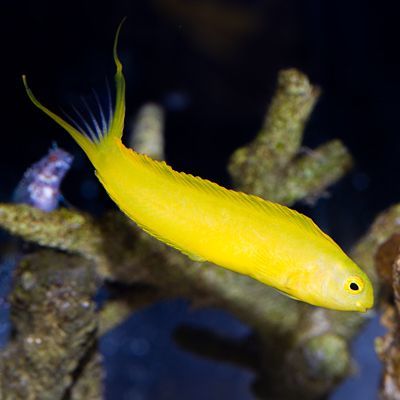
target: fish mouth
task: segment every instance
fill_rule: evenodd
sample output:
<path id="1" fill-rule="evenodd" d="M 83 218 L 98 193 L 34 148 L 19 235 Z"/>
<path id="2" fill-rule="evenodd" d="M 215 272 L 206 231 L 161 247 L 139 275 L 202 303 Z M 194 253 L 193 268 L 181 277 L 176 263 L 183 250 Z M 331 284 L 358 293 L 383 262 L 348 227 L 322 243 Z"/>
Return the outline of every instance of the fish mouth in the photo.
<path id="1" fill-rule="evenodd" d="M 361 304 L 361 302 L 356 302 L 356 307 L 357 311 L 363 313 L 367 312 L 367 310 L 371 307 L 366 307 L 366 306 Z"/>

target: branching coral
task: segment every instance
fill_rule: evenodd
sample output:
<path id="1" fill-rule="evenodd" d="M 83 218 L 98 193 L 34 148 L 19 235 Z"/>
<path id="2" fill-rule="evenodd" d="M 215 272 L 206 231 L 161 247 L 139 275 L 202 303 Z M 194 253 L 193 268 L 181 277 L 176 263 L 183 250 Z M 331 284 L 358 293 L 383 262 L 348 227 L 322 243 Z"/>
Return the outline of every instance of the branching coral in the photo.
<path id="1" fill-rule="evenodd" d="M 229 358 L 255 370 L 258 376 L 255 388 L 260 398 L 319 398 L 350 372 L 349 342 L 366 318 L 362 314 L 328 311 L 291 300 L 259 282 L 207 263 L 193 262 L 185 256 L 150 237 L 141 231 L 119 212 L 112 212 L 99 219 L 74 210 L 59 210 L 49 214 L 23 205 L 1 204 L 0 209 L 0 226 L 14 235 L 54 250 L 41 251 L 23 260 L 18 273 L 12 296 L 13 318 L 16 334 L 0 358 L 1 398 L 27 398 L 26 381 L 9 374 L 17 367 L 21 376 L 34 377 L 44 388 L 52 387 L 54 378 L 43 373 L 44 369 L 54 369 L 56 362 L 68 366 L 59 370 L 57 391 L 52 391 L 52 399 L 62 399 L 70 392 L 71 398 L 86 399 L 85 390 L 92 390 L 92 398 L 96 398 L 100 372 L 94 349 L 96 326 L 102 335 L 137 309 L 161 298 L 186 297 L 197 306 L 214 306 L 228 311 L 254 329 L 254 337 L 243 343 L 227 344 L 238 351 L 238 356 Z M 351 166 L 351 158 L 344 146 L 336 140 L 304 154 L 301 147 L 305 124 L 318 98 L 319 90 L 311 85 L 306 77 L 294 69 L 280 72 L 276 93 L 268 110 L 263 128 L 254 141 L 234 153 L 229 166 L 235 187 L 289 205 L 298 200 L 316 196 L 344 175 Z M 397 224 L 400 214 L 400 206 L 381 216 L 353 251 L 354 259 L 374 277 L 372 270 L 375 251 L 384 240 L 400 228 Z M 90 297 L 103 281 L 120 282 L 131 286 L 129 292 L 107 304 L 97 315 Z M 63 325 L 62 307 L 67 303 L 75 310 L 73 314 L 86 321 L 84 330 L 73 317 L 66 325 L 69 335 L 62 333 L 54 359 L 40 358 L 44 348 L 53 355 L 52 341 L 61 336 L 49 328 Z M 214 338 L 210 336 L 204 352 L 221 360 L 220 346 L 212 346 Z M 30 357 L 39 358 L 39 364 L 22 362 L 15 368 L 10 362 L 10 353 L 13 360 L 25 360 Z M 56 281 L 65 289 L 42 291 Z M 44 293 L 46 308 L 42 304 L 34 306 L 40 293 Z M 190 341 L 184 333 L 178 337 L 190 349 Z M 21 312 L 21 293 L 29 306 Z M 36 282 L 29 290 L 23 289 L 30 281 Z M 31 334 L 33 343 L 28 347 L 26 339 Z M 82 297 L 89 307 L 81 309 Z M 36 330 L 26 321 L 35 321 Z M 98 279 L 96 285 L 93 278 L 94 270 Z M 248 361 L 256 353 L 258 360 Z M 40 346 L 35 345 L 35 340 L 41 340 Z M 79 288 L 74 284 L 79 276 Z"/>

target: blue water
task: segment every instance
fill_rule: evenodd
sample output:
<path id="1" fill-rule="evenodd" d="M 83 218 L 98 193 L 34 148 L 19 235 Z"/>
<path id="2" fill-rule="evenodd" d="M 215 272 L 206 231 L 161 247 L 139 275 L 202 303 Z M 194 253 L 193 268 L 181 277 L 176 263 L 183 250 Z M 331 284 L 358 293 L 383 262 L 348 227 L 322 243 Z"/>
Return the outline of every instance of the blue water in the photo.
<path id="1" fill-rule="evenodd" d="M 14 269 L 15 263 L 15 257 L 3 257 L 3 259 L 0 259 L 0 348 L 4 347 L 7 343 L 9 339 L 10 334 L 9 313 L 10 309 L 9 304 L 7 300 L 7 296 L 10 290 L 12 279 L 12 273 Z"/>
<path id="2" fill-rule="evenodd" d="M 201 400 L 217 400 L 221 399 L 240 400 L 253 399 L 249 387 L 254 377 L 251 372 L 229 364 L 216 362 L 193 355 L 178 348 L 172 337 L 176 325 L 186 324 L 211 329 L 218 334 L 231 338 L 245 338 L 249 332 L 248 328 L 224 312 L 212 310 L 191 311 L 186 301 L 178 300 L 155 304 L 145 310 L 138 312 L 121 326 L 102 338 L 100 346 L 105 358 L 107 372 L 106 383 L 106 398 L 112 400 L 117 395 L 124 400 L 145 400 L 149 399 L 172 400 L 182 399 Z"/>

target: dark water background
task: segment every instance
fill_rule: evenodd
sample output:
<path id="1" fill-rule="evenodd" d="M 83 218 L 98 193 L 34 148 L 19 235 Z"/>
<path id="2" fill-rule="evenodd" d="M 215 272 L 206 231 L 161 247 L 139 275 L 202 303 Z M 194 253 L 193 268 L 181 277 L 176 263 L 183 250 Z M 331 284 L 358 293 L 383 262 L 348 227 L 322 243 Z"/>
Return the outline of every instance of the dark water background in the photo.
<path id="1" fill-rule="evenodd" d="M 228 185 L 229 179 L 225 168 L 228 157 L 234 149 L 250 140 L 260 127 L 264 112 L 273 90 L 277 72 L 280 68 L 297 67 L 323 88 L 323 95 L 307 128 L 304 145 L 314 147 L 333 138 L 341 138 L 353 155 L 357 165 L 347 177 L 330 189 L 331 197 L 319 201 L 314 207 L 299 205 L 300 209 L 310 215 L 345 248 L 349 248 L 365 230 L 377 213 L 400 199 L 400 186 L 397 174 L 400 151 L 400 116 L 399 7 L 396 2 L 363 1 L 233 0 L 62 1 L 21 1 L 1 0 L 0 4 L 1 94 L 0 201 L 7 201 L 25 169 L 44 155 L 54 140 L 75 155 L 76 161 L 64 184 L 64 196 L 74 205 L 96 214 L 113 206 L 93 176 L 92 168 L 74 142 L 28 101 L 22 87 L 20 75 L 26 73 L 36 94 L 54 109 L 76 102 L 80 95 L 104 86 L 105 76 L 111 80 L 114 72 L 111 55 L 111 47 L 116 27 L 123 16 L 128 16 L 121 35 L 119 50 L 127 80 L 127 116 L 129 121 L 143 102 L 154 101 L 167 107 L 166 134 L 168 162 L 176 168 Z M 183 299 L 155 305 L 135 315 L 121 327 L 106 336 L 101 343 L 107 370 L 107 399 L 250 399 L 251 373 L 236 367 L 195 357 L 177 348 L 170 337 L 177 325 L 184 323 L 210 327 L 230 337 L 246 336 L 248 329 L 228 315 L 216 310 L 192 311 Z M 360 374 L 343 386 L 333 399 L 357 398 L 376 399 L 379 366 L 372 349 L 373 337 L 382 332 L 376 318 L 356 343 L 355 353 L 361 361 Z M 5 265 L 13 262 L 5 259 L 0 273 L 3 283 L 7 276 Z M 7 315 L 7 306 L 0 303 L 0 319 Z M 0 335 L 4 336 L 7 326 L 0 323 Z"/>

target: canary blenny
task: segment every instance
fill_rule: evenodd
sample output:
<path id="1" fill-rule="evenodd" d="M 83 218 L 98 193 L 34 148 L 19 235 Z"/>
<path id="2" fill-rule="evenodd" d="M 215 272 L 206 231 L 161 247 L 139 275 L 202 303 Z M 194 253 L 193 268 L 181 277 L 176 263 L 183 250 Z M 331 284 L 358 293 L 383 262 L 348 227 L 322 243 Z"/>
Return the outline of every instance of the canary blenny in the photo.
<path id="1" fill-rule="evenodd" d="M 141 228 L 161 241 L 177 249 L 197 261 L 209 261 L 228 269 L 249 276 L 275 288 L 293 298 L 315 305 L 332 309 L 364 312 L 373 306 L 373 288 L 366 274 L 342 251 L 340 247 L 309 218 L 291 209 L 255 196 L 227 189 L 207 180 L 174 170 L 164 162 L 159 162 L 125 147 L 121 141 L 124 127 L 125 107 L 125 82 L 120 61 L 117 54 L 117 47 L 120 25 L 115 38 L 113 53 L 116 69 L 115 79 L 116 95 L 114 110 L 106 124 L 101 111 L 101 124 L 93 119 L 91 128 L 85 130 L 70 124 L 40 103 L 29 88 L 24 75 L 23 80 L 28 96 L 35 105 L 66 130 L 82 148 L 94 166 L 96 175 L 110 196 L 123 212 Z"/>

